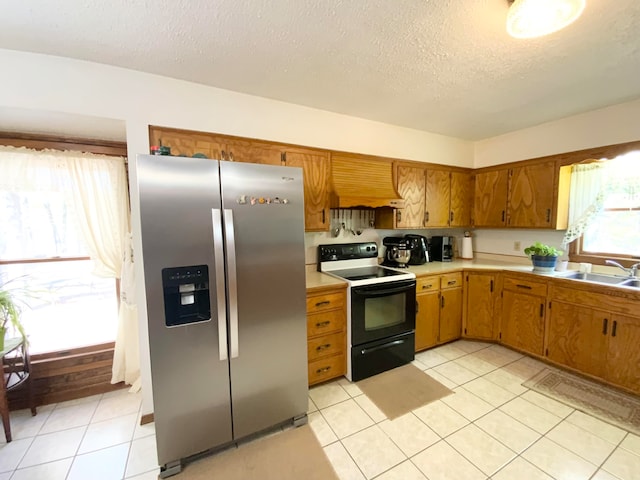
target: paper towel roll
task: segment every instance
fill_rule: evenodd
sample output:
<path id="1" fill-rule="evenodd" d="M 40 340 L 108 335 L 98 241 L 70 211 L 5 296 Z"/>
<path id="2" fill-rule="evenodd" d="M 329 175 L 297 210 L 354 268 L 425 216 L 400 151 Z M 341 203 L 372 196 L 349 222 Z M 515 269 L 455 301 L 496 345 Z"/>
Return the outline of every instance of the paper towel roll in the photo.
<path id="1" fill-rule="evenodd" d="M 461 258 L 466 259 L 473 259 L 472 237 L 463 237 L 462 240 L 462 251 Z"/>

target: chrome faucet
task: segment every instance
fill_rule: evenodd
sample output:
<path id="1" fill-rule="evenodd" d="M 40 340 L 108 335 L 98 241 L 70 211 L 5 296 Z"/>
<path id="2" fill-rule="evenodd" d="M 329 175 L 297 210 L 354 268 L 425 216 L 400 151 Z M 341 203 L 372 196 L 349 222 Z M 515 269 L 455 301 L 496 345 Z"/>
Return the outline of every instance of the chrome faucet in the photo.
<path id="1" fill-rule="evenodd" d="M 626 268 L 617 262 L 612 260 L 611 260 L 606 259 L 605 263 L 616 266 L 623 270 L 629 277 L 636 277 L 638 274 L 638 270 L 640 266 L 640 262 L 633 265 L 629 268 Z"/>

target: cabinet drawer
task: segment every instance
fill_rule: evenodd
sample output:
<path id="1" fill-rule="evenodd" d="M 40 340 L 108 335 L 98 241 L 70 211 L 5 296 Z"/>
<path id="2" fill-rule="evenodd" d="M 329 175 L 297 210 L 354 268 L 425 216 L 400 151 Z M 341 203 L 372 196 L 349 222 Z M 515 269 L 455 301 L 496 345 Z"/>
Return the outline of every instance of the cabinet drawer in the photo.
<path id="1" fill-rule="evenodd" d="M 344 375 L 346 372 L 345 355 L 335 355 L 337 356 L 328 357 L 311 362 L 308 365 L 308 379 L 309 385 L 321 382 L 326 380 Z"/>
<path id="2" fill-rule="evenodd" d="M 420 294 L 420 293 L 429 291 L 438 290 L 440 287 L 440 280 L 438 276 L 428 276 L 426 277 L 420 277 L 416 279 L 416 294 Z"/>
<path id="3" fill-rule="evenodd" d="M 546 283 L 539 282 L 517 278 L 504 277 L 503 289 L 530 295 L 541 296 L 547 296 L 547 287 Z"/>
<path id="4" fill-rule="evenodd" d="M 329 310 L 339 308 L 344 308 L 345 302 L 345 292 L 336 292 L 334 293 L 329 293 L 318 295 L 308 296 L 306 300 L 307 313 L 311 313 Z"/>
<path id="5" fill-rule="evenodd" d="M 335 334 L 319 337 L 308 341 L 308 361 L 310 362 L 318 359 L 324 357 L 336 354 L 344 354 L 346 346 L 344 333 L 340 332 Z"/>
<path id="6" fill-rule="evenodd" d="M 462 272 L 456 272 L 442 275 L 441 278 L 440 288 L 442 289 L 460 287 L 462 286 Z"/>
<path id="7" fill-rule="evenodd" d="M 336 332 L 343 331 L 346 322 L 345 319 L 346 314 L 344 308 L 341 309 L 307 315 L 307 336 L 310 337 Z"/>

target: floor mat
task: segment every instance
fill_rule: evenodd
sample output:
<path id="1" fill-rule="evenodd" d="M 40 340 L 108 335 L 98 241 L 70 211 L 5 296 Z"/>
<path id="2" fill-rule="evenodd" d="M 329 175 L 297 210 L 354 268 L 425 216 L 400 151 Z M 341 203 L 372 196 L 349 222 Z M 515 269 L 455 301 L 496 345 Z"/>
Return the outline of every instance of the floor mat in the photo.
<path id="1" fill-rule="evenodd" d="M 390 370 L 357 382 L 356 384 L 379 409 L 390 419 L 396 418 L 424 405 L 437 400 L 454 392 L 411 364 L 403 366 Z"/>
<path id="2" fill-rule="evenodd" d="M 214 478 L 228 480 L 339 480 L 323 450 L 310 427 L 305 425 L 246 443 L 225 451 L 205 457 L 185 465 L 181 473 L 173 478 L 177 480 L 209 480 Z"/>
<path id="3" fill-rule="evenodd" d="M 523 383 L 524 386 L 579 410 L 592 415 L 604 421 L 636 434 L 640 434 L 640 398 L 633 395 L 624 393 L 566 372 L 555 370 L 545 369 L 539 373 Z"/>

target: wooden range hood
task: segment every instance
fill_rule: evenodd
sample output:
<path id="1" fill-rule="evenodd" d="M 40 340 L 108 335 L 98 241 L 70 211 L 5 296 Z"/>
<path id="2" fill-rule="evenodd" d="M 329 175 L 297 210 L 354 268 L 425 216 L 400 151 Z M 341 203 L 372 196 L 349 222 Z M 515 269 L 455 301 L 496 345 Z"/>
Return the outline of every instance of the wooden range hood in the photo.
<path id="1" fill-rule="evenodd" d="M 397 208 L 404 208 L 404 201 L 395 188 L 393 180 L 393 167 L 391 162 L 339 154 L 333 154 L 331 162 L 331 178 L 332 182 L 331 201 L 331 208 L 380 208 L 384 207 Z"/>

